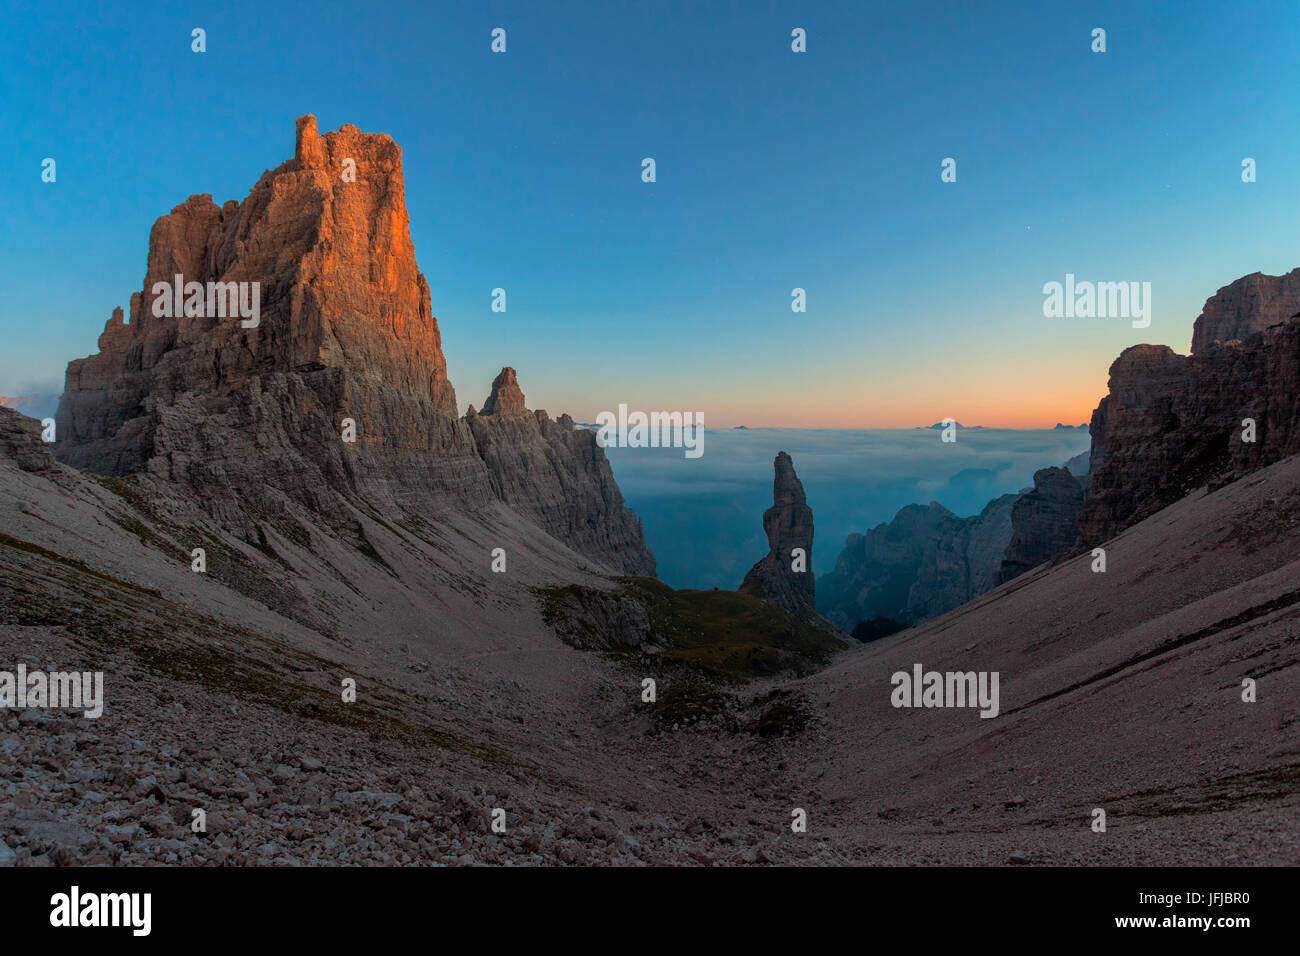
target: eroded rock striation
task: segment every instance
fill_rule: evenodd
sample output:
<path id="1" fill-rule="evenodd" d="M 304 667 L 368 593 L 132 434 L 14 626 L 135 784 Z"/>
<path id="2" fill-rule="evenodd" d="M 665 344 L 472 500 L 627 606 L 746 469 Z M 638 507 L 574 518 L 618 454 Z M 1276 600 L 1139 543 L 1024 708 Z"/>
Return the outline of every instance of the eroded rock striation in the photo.
<path id="1" fill-rule="evenodd" d="M 819 584 L 819 610 L 836 625 L 849 631 L 858 623 L 880 619 L 910 625 L 946 613 L 1039 564 L 1073 548 L 1077 539 L 1077 520 L 1088 473 L 1089 452 L 1071 458 L 1064 467 L 1043 469 L 1035 475 L 1035 487 L 993 499 L 975 516 L 960 518 L 938 503 L 906 506 L 889 522 L 861 534 L 850 534 L 833 570 Z M 879 631 L 878 622 L 866 631 Z"/>
<path id="2" fill-rule="evenodd" d="M 879 617 L 910 624 L 941 614 L 992 588 L 1012 534 L 1011 511 L 1018 495 L 1008 493 L 988 503 L 980 514 L 963 520 L 938 503 L 906 506 L 890 521 L 861 534 L 849 535 L 833 571 L 821 578 L 819 610 L 831 622 L 849 631 L 859 622 Z"/>
<path id="3" fill-rule="evenodd" d="M 131 297 L 129 321 L 117 308 L 99 339 L 99 354 L 70 363 L 58 415 L 57 458 L 78 468 L 107 476 L 133 475 L 170 490 L 165 507 L 197 509 L 247 534 L 261 521 L 288 525 L 299 506 L 337 525 L 347 525 L 358 507 L 393 521 L 504 501 L 574 549 L 614 571 L 654 573 L 639 519 L 626 507 L 595 437 L 527 412 L 512 369 L 504 369 L 483 412 L 460 419 L 427 283 L 416 264 L 405 203 L 401 150 L 388 135 L 364 133 L 350 125 L 321 136 L 311 115 L 298 119 L 295 156 L 262 176 L 245 200 L 217 206 L 208 195 L 193 196 L 153 225 L 143 288 Z M 254 322 L 196 299 L 176 313 L 165 288 L 197 282 L 211 301 L 213 288 L 236 290 L 261 305 Z M 350 420 L 356 441 L 343 440 Z M 343 175 L 351 160 L 356 176 Z"/>
<path id="4" fill-rule="evenodd" d="M 518 383 L 515 370 L 511 367 L 504 367 L 494 381 L 491 392 L 482 409 L 480 414 L 518 414 L 527 412 L 524 395 Z"/>
<path id="5" fill-rule="evenodd" d="M 8 407 L 0 406 L 0 457 L 13 460 L 21 471 L 42 474 L 50 473 L 57 467 L 48 445 L 43 442 L 40 422 L 19 413 Z"/>
<path id="6" fill-rule="evenodd" d="M 1211 297 L 1196 324 L 1193 355 L 1181 356 L 1166 346 L 1140 345 L 1125 350 L 1110 367 L 1109 391 L 1094 413 L 1092 424 L 1092 472 L 1078 527 L 1083 543 L 1094 546 L 1203 485 L 1222 483 L 1300 451 L 1300 322 L 1293 319 L 1274 320 L 1294 310 L 1291 297 L 1297 293 L 1298 272 L 1281 277 L 1247 276 Z"/>
<path id="7" fill-rule="evenodd" d="M 1033 490 L 1017 498 L 1011 512 L 1012 534 L 1001 563 L 996 583 L 1003 583 L 1070 550 L 1078 538 L 1077 526 L 1084 493 L 1082 483 L 1066 468 L 1051 467 L 1035 472 Z"/>
<path id="8" fill-rule="evenodd" d="M 763 516 L 763 526 L 769 541 L 769 553 L 750 569 L 741 587 L 757 591 L 768 601 L 794 615 L 805 616 L 814 614 L 815 583 L 811 567 L 811 560 L 814 529 L 812 509 L 807 505 L 804 489 L 795 471 L 791 457 L 782 450 L 774 460 L 773 506 L 766 510 Z"/>
<path id="9" fill-rule="evenodd" d="M 1281 276 L 1269 276 L 1257 272 L 1238 279 L 1220 289 L 1206 301 L 1201 314 L 1196 320 L 1191 348 L 1193 355 L 1214 345 L 1244 339 L 1255 333 L 1288 321 L 1300 313 L 1300 268 Z"/>
<path id="10" fill-rule="evenodd" d="M 486 467 L 491 494 L 585 556 L 600 556 L 621 573 L 654 577 L 656 568 L 653 557 L 645 545 L 641 521 L 627 507 L 595 432 L 577 428 L 567 413 L 552 421 L 545 410 L 528 411 L 513 369 L 508 367 L 499 374 L 481 412 L 466 417 L 479 455 Z"/>

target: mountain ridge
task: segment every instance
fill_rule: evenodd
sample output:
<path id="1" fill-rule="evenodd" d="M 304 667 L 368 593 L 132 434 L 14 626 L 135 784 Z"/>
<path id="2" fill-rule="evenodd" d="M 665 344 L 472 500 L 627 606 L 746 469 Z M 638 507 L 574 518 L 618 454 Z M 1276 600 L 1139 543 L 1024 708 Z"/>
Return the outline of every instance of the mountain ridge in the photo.
<path id="1" fill-rule="evenodd" d="M 427 284 L 415 261 L 404 200 L 401 150 L 387 135 L 363 133 L 351 124 L 320 136 L 313 116 L 298 119 L 294 157 L 263 175 L 243 202 L 212 203 L 210 196 L 192 196 L 153 225 L 143 290 L 132 295 L 130 323 L 117 308 L 106 324 L 98 354 L 71 362 L 57 417 L 59 461 L 108 477 L 133 477 L 185 521 L 211 517 L 247 536 L 266 523 L 291 536 L 304 509 L 336 528 L 350 528 L 359 502 L 391 522 L 501 501 L 612 572 L 654 575 L 640 520 L 627 508 L 595 436 L 526 409 L 511 368 L 514 393 L 498 413 L 459 417 Z M 158 290 L 178 277 L 197 283 L 259 283 L 262 311 L 252 328 L 227 315 L 160 315 Z"/>

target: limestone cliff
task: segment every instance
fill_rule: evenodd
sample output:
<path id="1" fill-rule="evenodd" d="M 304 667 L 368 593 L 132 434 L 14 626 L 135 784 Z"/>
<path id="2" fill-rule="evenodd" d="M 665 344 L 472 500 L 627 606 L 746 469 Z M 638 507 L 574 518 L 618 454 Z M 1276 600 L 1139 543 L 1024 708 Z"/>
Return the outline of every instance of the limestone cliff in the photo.
<path id="1" fill-rule="evenodd" d="M 989 502 L 980 514 L 963 520 L 938 503 L 906 506 L 887 524 L 881 524 L 863 534 L 850 534 L 832 572 L 821 578 L 819 609 L 829 621 L 848 631 L 861 621 L 881 617 L 911 624 L 946 612 L 992 588 L 1012 532 L 1010 514 L 1018 495 L 1008 494 Z"/>
<path id="2" fill-rule="evenodd" d="M 42 474 L 50 473 L 56 466 L 48 445 L 41 440 L 41 423 L 6 407 L 0 405 L 0 458 L 13 460 L 21 471 Z"/>
<path id="3" fill-rule="evenodd" d="M 812 509 L 808 507 L 803 487 L 795 472 L 791 457 L 782 450 L 774 460 L 773 506 L 763 514 L 763 526 L 769 542 L 769 551 L 746 575 L 741 588 L 757 591 L 765 599 L 792 614 L 803 616 L 814 614 L 815 583 L 811 567 L 811 559 L 814 529 Z"/>
<path id="4" fill-rule="evenodd" d="M 1206 301 L 1201 314 L 1195 321 L 1191 350 L 1194 355 L 1216 344 L 1244 339 L 1255 333 L 1291 319 L 1300 311 L 1300 268 L 1281 276 L 1268 276 L 1257 272 L 1238 279 L 1220 289 Z"/>
<path id="5" fill-rule="evenodd" d="M 1053 467 L 1039 470 L 1034 474 L 1034 489 L 1015 500 L 1011 515 L 1012 535 L 1003 557 L 996 583 L 1003 583 L 1070 550 L 1077 540 L 1077 523 L 1083 500 L 1083 486 L 1068 469 Z"/>
<path id="6" fill-rule="evenodd" d="M 653 557 L 645 545 L 641 521 L 626 507 L 608 461 L 594 431 L 575 428 L 572 418 L 566 414 L 553 421 L 543 409 L 530 413 L 512 367 L 501 371 L 481 411 L 467 416 L 474 443 L 487 470 L 491 494 L 582 554 L 606 557 L 622 573 L 654 577 L 656 568 Z"/>
<path id="7" fill-rule="evenodd" d="M 1300 322 L 1289 320 L 1276 324 L 1271 321 L 1292 307 L 1279 299 L 1293 288 L 1296 271 L 1284 277 L 1248 277 L 1227 288 L 1240 290 L 1276 286 L 1277 295 L 1235 296 L 1231 310 L 1222 304 L 1230 299 L 1222 289 L 1197 321 L 1193 355 L 1180 356 L 1166 346 L 1142 345 L 1127 349 L 1110 367 L 1109 391 L 1093 414 L 1090 485 L 1080 518 L 1080 537 L 1085 544 L 1099 544 L 1157 510 L 1207 484 L 1218 485 L 1300 451 Z"/>
<path id="8" fill-rule="evenodd" d="M 262 176 L 245 200 L 217 206 L 208 195 L 193 196 L 153 226 L 143 288 L 131 298 L 129 323 L 116 309 L 99 340 L 100 353 L 71 363 L 58 414 L 57 458 L 75 467 L 107 476 L 136 475 L 162 489 L 160 508 L 201 512 L 240 532 L 252 533 L 261 520 L 285 526 L 301 506 L 339 527 L 352 523 L 357 508 L 394 520 L 427 517 L 504 500 L 573 548 L 612 571 L 654 573 L 639 520 L 625 506 L 595 438 L 523 413 L 522 402 L 502 401 L 497 426 L 479 427 L 458 416 L 428 285 L 416 264 L 405 203 L 401 150 L 388 135 L 363 133 L 351 125 L 320 136 L 313 116 L 298 120 L 295 156 Z M 245 318 L 222 288 L 260 305 L 255 319 Z M 178 282 L 186 292 L 182 305 L 167 288 Z M 189 282 L 205 293 L 189 301 Z"/>

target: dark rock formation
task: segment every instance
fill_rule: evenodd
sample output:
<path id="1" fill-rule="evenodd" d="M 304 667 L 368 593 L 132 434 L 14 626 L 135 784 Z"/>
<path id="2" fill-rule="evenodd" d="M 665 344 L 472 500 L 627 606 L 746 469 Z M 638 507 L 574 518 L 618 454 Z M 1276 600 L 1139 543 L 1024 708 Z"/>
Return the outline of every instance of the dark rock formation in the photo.
<path id="1" fill-rule="evenodd" d="M 545 620 L 565 642 L 585 650 L 607 650 L 634 647 L 639 648 L 654 642 L 650 611 L 638 588 L 624 587 L 614 591 L 569 586 L 548 592 L 545 607 Z"/>
<path id="2" fill-rule="evenodd" d="M 1300 451 L 1300 322 L 1291 321 L 1220 344 L 1201 345 L 1193 356 L 1179 356 L 1166 346 L 1139 345 L 1127 350 L 1111 365 L 1109 391 L 1093 414 L 1090 485 L 1078 526 L 1083 543 L 1091 545 L 1105 541 L 1130 525 L 1204 485 L 1226 481 Z M 1201 343 L 1271 319 L 1274 313 L 1255 314 L 1244 308 L 1232 314 L 1229 326 L 1217 326 L 1198 318 L 1197 337 Z M 1245 419 L 1255 421 L 1255 442 L 1243 441 Z M 1255 299 L 1260 308 L 1277 305 L 1277 299 Z"/>
<path id="3" fill-rule="evenodd" d="M 1178 355 L 1166 346 L 1140 345 L 1126 350 L 1110 367 L 1110 390 L 1092 416 L 1090 454 L 1035 474 L 1035 485 L 1009 509 L 1005 555 L 995 564 L 996 580 L 981 587 L 968 576 L 974 563 L 961 561 L 959 520 L 936 504 L 902 509 L 892 523 L 849 538 L 834 571 L 821 580 L 821 611 L 845 629 L 876 615 L 912 622 L 940 613 L 1081 544 L 1093 546 L 1203 485 L 1221 483 L 1300 451 L 1300 322 L 1292 319 L 1300 309 L 1300 269 L 1278 278 L 1256 274 L 1237 280 L 1211 297 L 1197 320 L 1191 356 Z M 1255 421 L 1255 442 L 1242 441 L 1245 419 Z"/>
<path id="4" fill-rule="evenodd" d="M 906 619 L 910 622 L 943 614 L 994 587 L 999 565 L 1011 534 L 1010 514 L 1016 495 L 1009 494 L 990 501 L 979 514 L 965 519 L 953 518 L 958 523 L 929 543 L 923 553 L 916 579 L 908 593 Z"/>
<path id="5" fill-rule="evenodd" d="M 527 412 L 524 396 L 518 384 L 515 369 L 505 366 L 493 382 L 491 393 L 482 408 L 480 414 L 518 414 Z"/>
<path id="6" fill-rule="evenodd" d="M 881 616 L 908 624 L 941 614 L 993 588 L 1011 533 L 1011 509 L 1018 496 L 1010 493 L 990 502 L 979 515 L 962 520 L 935 501 L 928 506 L 912 505 L 901 509 L 890 523 L 880 525 L 864 534 L 849 535 L 834 570 L 821 578 L 819 610 L 829 621 L 846 630 L 852 630 L 858 622 Z"/>
<path id="7" fill-rule="evenodd" d="M 575 428 L 568 414 L 552 421 L 544 410 L 527 411 L 513 369 L 505 368 L 496 380 L 491 397 L 478 414 L 467 418 L 475 446 L 486 468 L 491 494 L 579 552 L 598 557 L 622 573 L 654 577 L 656 568 L 654 557 L 645 546 L 643 528 L 639 518 L 627 507 L 595 432 Z"/>
<path id="8" fill-rule="evenodd" d="M 770 550 L 746 575 L 741 589 L 755 590 L 772 603 L 792 614 L 804 616 L 814 613 L 815 583 L 811 563 L 814 528 L 812 510 L 808 507 L 803 487 L 795 472 L 790 456 L 782 450 L 775 458 L 774 503 L 763 515 L 763 525 L 768 538 Z M 801 557 L 794 556 L 795 549 L 802 549 Z M 794 570 L 797 561 L 802 570 Z"/>
<path id="9" fill-rule="evenodd" d="M 1238 279 L 1220 289 L 1206 301 L 1202 313 L 1196 320 L 1191 348 L 1193 355 L 1213 345 L 1244 339 L 1255 333 L 1291 319 L 1300 311 L 1300 269 L 1296 269 L 1282 276 L 1268 276 L 1257 272 Z"/>
<path id="10" fill-rule="evenodd" d="M 21 471 L 43 474 L 53 471 L 57 466 L 50 452 L 50 446 L 43 441 L 41 423 L 6 407 L 0 406 L 0 457 L 13 460 Z"/>
<path id="11" fill-rule="evenodd" d="M 1077 479 L 1086 491 L 1088 486 L 1088 480 L 1090 473 L 1091 450 L 1081 453 L 1065 462 L 1064 467 Z"/>
<path id="12" fill-rule="evenodd" d="M 884 638 L 905 629 L 906 625 L 888 618 L 877 616 L 877 617 L 859 622 L 853 629 L 851 636 L 861 643 L 867 643 Z"/>
<path id="13" fill-rule="evenodd" d="M 1039 470 L 1034 476 L 1034 489 L 1015 500 L 1011 515 L 1012 534 L 1000 567 L 997 583 L 1001 584 L 1070 550 L 1078 539 L 1077 524 L 1083 500 L 1083 487 L 1067 468 L 1053 467 Z"/>
<path id="14" fill-rule="evenodd" d="M 916 580 L 927 548 L 936 540 L 954 537 L 960 519 L 935 501 L 928 506 L 910 505 L 900 510 L 888 524 L 881 524 L 863 534 L 849 534 L 833 571 L 823 576 L 820 585 L 821 600 L 818 608 L 824 617 L 846 630 L 851 630 L 859 621 L 879 616 L 910 622 L 915 616 L 908 606 L 912 587 Z"/>
<path id="15" fill-rule="evenodd" d="M 353 524 L 357 507 L 394 522 L 480 508 L 503 501 L 579 552 L 614 571 L 653 574 L 654 565 L 638 519 L 624 504 L 596 438 L 527 413 L 512 369 L 503 370 L 482 413 L 459 419 L 427 283 L 417 266 L 409 233 L 400 149 L 389 136 L 363 133 L 351 125 L 321 136 L 311 115 L 298 120 L 296 156 L 263 175 L 244 201 L 215 205 L 210 196 L 194 196 L 157 221 L 152 231 L 143 290 L 132 295 L 129 324 L 116 309 L 99 340 L 100 353 L 71 363 L 59 411 L 56 456 L 67 464 L 107 476 L 135 474 L 167 491 L 161 507 L 205 513 L 244 536 L 256 536 L 260 522 L 284 525 L 303 506 L 335 528 Z M 171 283 L 180 274 L 185 283 L 259 283 L 260 314 L 255 327 L 209 309 L 167 317 L 154 283 Z M 341 176 L 346 160 L 355 161 L 355 182 Z M 355 425 L 355 442 L 343 441 L 344 422 Z"/>

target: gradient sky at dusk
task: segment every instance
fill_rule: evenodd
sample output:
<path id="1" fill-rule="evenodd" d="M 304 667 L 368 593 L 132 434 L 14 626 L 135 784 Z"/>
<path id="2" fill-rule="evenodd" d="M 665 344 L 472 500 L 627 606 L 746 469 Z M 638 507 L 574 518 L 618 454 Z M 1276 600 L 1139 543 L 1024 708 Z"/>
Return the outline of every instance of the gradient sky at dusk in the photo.
<path id="1" fill-rule="evenodd" d="M 261 173 L 293 155 L 295 117 L 312 111 L 324 132 L 346 123 L 390 134 L 403 147 L 407 197 L 417 258 L 428 279 L 459 404 L 481 403 L 501 365 L 515 365 L 530 405 L 588 420 L 623 401 L 633 408 L 704 411 L 709 426 L 908 427 L 951 416 L 965 423 L 1024 428 L 1085 421 L 1105 388 L 1108 364 L 1127 345 L 1160 341 L 1186 352 L 1199 306 L 1219 287 L 1248 272 L 1282 273 L 1299 264 L 1300 135 L 1294 93 L 1300 86 L 1300 5 L 1293 3 L 552 3 L 532 1 L 431 4 L 304 3 L 6 4 L 0 36 L 0 92 L 6 149 L 0 152 L 0 394 L 60 386 L 66 361 L 91 353 L 108 314 L 141 287 L 151 223 L 195 192 L 242 200 Z M 1142 331 L 1121 319 L 1044 319 L 1041 286 L 1071 272 L 1082 279 L 1151 281 L 1155 319 Z M 790 289 L 807 289 L 808 313 L 790 312 Z M 207 29 L 207 54 L 190 53 L 192 27 Z M 508 30 L 508 53 L 492 55 L 489 32 Z M 57 158 L 58 183 L 41 183 L 41 159 Z M 940 183 L 940 160 L 957 159 L 958 182 Z M 807 29 L 808 53 L 790 52 L 792 28 Z M 1258 183 L 1241 183 L 1241 159 L 1257 159 Z M 507 289 L 508 313 L 490 312 L 490 291 Z M 1092 54 L 1090 31 L 1107 29 L 1108 53 Z M 657 159 L 658 182 L 640 182 L 644 156 Z"/>

